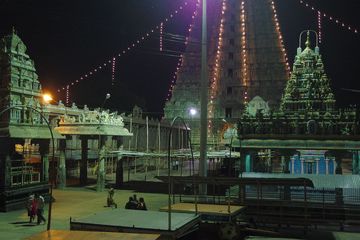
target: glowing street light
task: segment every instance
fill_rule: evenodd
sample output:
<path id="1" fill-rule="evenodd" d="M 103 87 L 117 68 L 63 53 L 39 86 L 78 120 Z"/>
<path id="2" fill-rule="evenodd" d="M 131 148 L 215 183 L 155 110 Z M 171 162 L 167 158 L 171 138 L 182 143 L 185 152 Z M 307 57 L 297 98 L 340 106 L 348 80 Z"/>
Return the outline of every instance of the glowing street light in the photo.
<path id="1" fill-rule="evenodd" d="M 194 108 L 190 108 L 189 111 L 190 116 L 192 116 L 192 117 L 196 115 L 197 113 L 197 109 Z"/>
<path id="2" fill-rule="evenodd" d="M 53 101 L 53 97 L 50 95 L 52 94 L 46 93 L 41 97 L 43 97 L 43 101 L 48 104 L 49 103 L 52 101 Z"/>

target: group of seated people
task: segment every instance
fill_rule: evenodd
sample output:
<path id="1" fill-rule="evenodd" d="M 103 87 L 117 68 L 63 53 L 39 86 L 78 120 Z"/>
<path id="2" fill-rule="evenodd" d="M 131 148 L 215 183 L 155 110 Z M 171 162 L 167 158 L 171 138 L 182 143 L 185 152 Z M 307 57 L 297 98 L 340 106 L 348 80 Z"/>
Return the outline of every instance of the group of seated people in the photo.
<path id="1" fill-rule="evenodd" d="M 129 201 L 126 203 L 125 208 L 126 209 L 144 210 L 147 210 L 147 208 L 143 197 L 140 197 L 138 201 L 137 198 L 136 194 L 134 194 L 133 197 L 129 197 Z"/>

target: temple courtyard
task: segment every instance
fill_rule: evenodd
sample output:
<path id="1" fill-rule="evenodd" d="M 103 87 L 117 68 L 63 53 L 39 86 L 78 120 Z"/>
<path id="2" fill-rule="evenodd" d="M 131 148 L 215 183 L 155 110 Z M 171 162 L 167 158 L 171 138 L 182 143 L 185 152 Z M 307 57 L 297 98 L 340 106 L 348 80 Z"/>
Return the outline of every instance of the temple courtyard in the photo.
<path id="1" fill-rule="evenodd" d="M 101 192 L 95 192 L 95 186 L 89 186 L 87 187 L 69 187 L 64 190 L 54 190 L 55 201 L 53 205 L 52 219 L 51 224 L 51 229 L 56 230 L 70 230 L 70 217 L 74 219 L 84 217 L 96 213 L 106 211 L 114 211 L 106 206 L 107 191 Z M 38 234 L 46 230 L 46 224 L 37 225 L 29 223 L 25 206 L 24 209 L 4 213 L 0 212 L 0 239 L 30 239 L 30 237 Z M 124 208 L 125 204 L 130 196 L 137 193 L 137 197 L 144 197 L 149 210 L 157 211 L 162 207 L 167 205 L 167 194 L 153 193 L 144 193 L 131 190 L 115 190 L 115 200 L 119 208 Z M 360 234 L 348 232 L 341 232 L 336 229 L 328 229 L 328 231 L 311 229 L 305 238 L 297 237 L 291 239 L 345 239 L 343 240 L 360 239 Z M 200 232 L 191 235 L 184 239 L 219 239 L 214 231 L 214 227 L 210 228 L 202 225 Z M 287 230 L 295 236 L 302 236 L 302 230 L 295 228 Z M 94 233 L 94 237 L 88 237 L 92 235 L 87 234 L 86 240 L 99 239 Z M 109 238 L 105 237 L 100 239 L 113 239 L 113 234 L 109 234 Z M 249 239 L 265 239 L 260 237 L 249 237 Z M 47 204 L 45 214 L 47 219 Z M 145 239 L 136 237 L 130 239 Z M 49 238 L 36 238 L 39 239 L 51 239 Z M 64 238 L 55 238 L 58 239 L 66 239 L 65 235 Z"/>

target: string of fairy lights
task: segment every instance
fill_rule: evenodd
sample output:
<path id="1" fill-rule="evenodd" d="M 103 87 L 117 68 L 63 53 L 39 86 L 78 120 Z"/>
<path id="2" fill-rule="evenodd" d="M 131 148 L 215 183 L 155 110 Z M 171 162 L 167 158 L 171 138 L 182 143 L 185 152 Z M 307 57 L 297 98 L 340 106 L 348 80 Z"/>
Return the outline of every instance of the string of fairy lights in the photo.
<path id="1" fill-rule="evenodd" d="M 163 29 L 164 25 L 162 21 L 160 24 L 160 28 L 159 33 L 160 33 L 159 44 L 159 51 L 163 51 Z"/>
<path id="2" fill-rule="evenodd" d="M 282 52 L 285 66 L 287 71 L 287 75 L 289 76 L 291 72 L 290 72 L 291 70 L 288 57 L 285 46 L 280 28 L 279 20 L 278 19 L 276 7 L 274 1 L 271 1 L 271 7 L 273 11 L 273 19 L 276 27 L 275 27 L 277 35 L 279 40 L 279 44 Z"/>
<path id="3" fill-rule="evenodd" d="M 208 111 L 208 137 L 211 133 L 212 125 L 212 119 L 214 115 L 214 103 L 217 90 L 219 77 L 220 67 L 221 54 L 223 51 L 223 37 L 224 33 L 225 13 L 227 8 L 226 4 L 226 0 L 223 0 L 222 2 L 221 17 L 218 34 L 218 39 L 216 55 L 215 60 L 215 65 L 212 78 L 210 92 L 210 103 Z"/>
<path id="4" fill-rule="evenodd" d="M 318 9 L 311 5 L 307 2 L 303 0 L 299 0 L 299 3 L 307 8 L 311 9 L 312 11 L 317 12 L 318 16 L 318 24 L 319 30 L 321 30 L 322 18 L 326 19 L 331 22 L 334 23 L 340 27 L 354 33 L 354 34 L 358 34 L 358 30 L 354 27 L 337 18 Z M 320 18 L 319 16 L 320 13 Z M 320 36 L 320 31 L 319 34 Z"/>
<path id="5" fill-rule="evenodd" d="M 248 63 L 247 52 L 246 41 L 247 43 L 246 34 L 246 24 L 245 5 L 245 1 L 242 1 L 241 4 L 241 18 L 240 16 L 241 22 L 241 42 L 242 62 L 242 75 L 243 83 L 242 83 L 245 88 L 244 91 L 244 104 L 247 104 L 248 102 L 248 95 L 246 87 L 247 87 L 248 83 Z"/>
<path id="6" fill-rule="evenodd" d="M 111 76 L 112 81 L 112 85 L 115 85 L 115 77 L 116 63 L 116 59 L 117 58 L 113 57 L 112 66 L 112 78 Z"/>
<path id="7" fill-rule="evenodd" d="M 322 15 L 320 11 L 317 11 L 318 19 L 318 41 L 320 45 L 322 41 Z"/>
<path id="8" fill-rule="evenodd" d="M 161 26 L 161 22 L 164 26 L 164 22 L 168 22 L 187 6 L 190 4 L 186 1 L 170 14 L 166 18 L 153 28 L 149 31 L 144 34 L 130 44 L 124 49 L 120 52 L 108 60 L 97 66 L 88 72 L 82 75 L 77 79 L 73 81 L 58 89 L 57 92 L 60 93 L 64 90 L 66 95 L 65 98 L 66 104 L 68 105 L 70 101 L 70 88 L 76 85 L 82 81 L 89 78 L 93 75 L 102 70 L 106 67 L 112 65 L 112 84 L 115 84 L 115 70 L 116 60 L 138 46 L 143 42 L 148 39 L 149 39 L 150 35 L 154 34 L 156 30 L 158 30 Z"/>
<path id="9" fill-rule="evenodd" d="M 166 102 L 170 100 L 176 81 L 177 78 L 179 74 L 179 71 L 183 65 L 184 61 L 184 54 L 181 54 L 179 59 L 177 65 L 176 69 L 173 75 L 171 83 L 166 97 Z M 196 5 L 196 7 L 192 15 L 192 21 L 189 25 L 188 31 L 189 33 L 190 34 L 195 24 L 195 18 L 198 14 L 198 12 L 200 5 L 200 0 L 197 0 Z M 189 37 L 186 37 L 185 40 L 185 45 L 186 47 L 189 43 Z"/>

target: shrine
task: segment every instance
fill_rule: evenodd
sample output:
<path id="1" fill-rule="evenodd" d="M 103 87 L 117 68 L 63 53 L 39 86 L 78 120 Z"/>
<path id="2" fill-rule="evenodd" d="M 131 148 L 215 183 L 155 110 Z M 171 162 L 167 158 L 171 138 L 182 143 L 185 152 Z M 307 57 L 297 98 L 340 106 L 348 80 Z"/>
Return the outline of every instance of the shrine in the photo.
<path id="1" fill-rule="evenodd" d="M 48 159 L 54 159 L 54 149 L 50 152 L 49 144 L 63 137 L 55 131 L 49 123 L 49 114 L 44 108 L 42 100 L 42 90 L 36 72 L 34 63 L 27 54 L 25 45 L 14 30 L 11 34 L 0 40 L 0 110 L 0 187 L 1 191 L 0 200 L 0 210 L 5 211 L 24 206 L 24 200 L 31 193 L 40 193 L 46 196 L 49 191 L 49 166 L 52 162 Z"/>
<path id="2" fill-rule="evenodd" d="M 255 97 L 247 106 L 246 110 L 237 123 L 238 139 L 233 145 L 241 152 L 241 172 L 258 172 L 304 174 L 359 174 L 360 160 L 360 138 L 359 111 L 356 107 L 352 107 L 340 109 L 335 106 L 336 101 L 330 86 L 330 82 L 325 72 L 323 63 L 318 44 L 317 34 L 313 31 L 305 31 L 300 35 L 299 44 L 291 76 L 286 85 L 279 109 L 269 109 L 266 101 L 259 97 Z M 316 40 L 316 48 L 311 48 L 311 32 Z M 305 49 L 302 48 L 302 36 L 306 33 Z"/>

